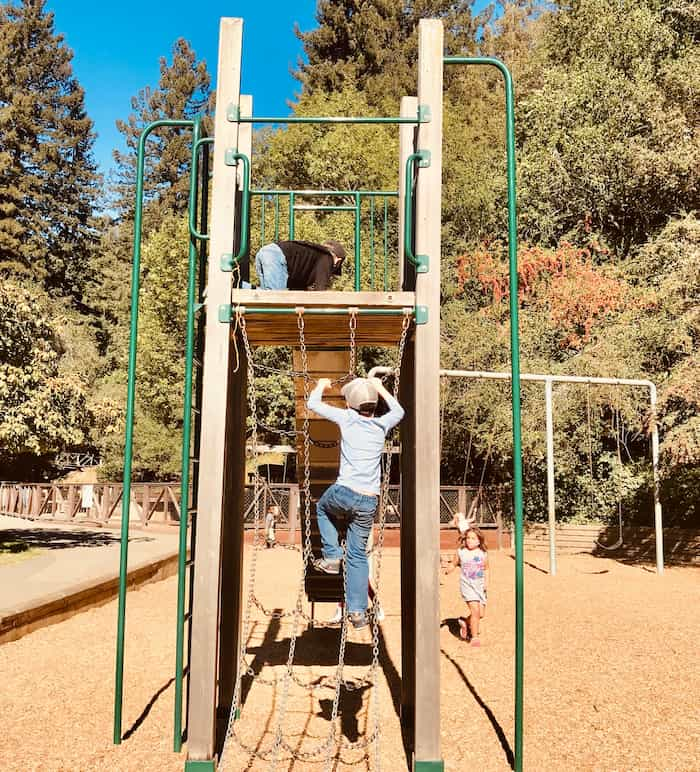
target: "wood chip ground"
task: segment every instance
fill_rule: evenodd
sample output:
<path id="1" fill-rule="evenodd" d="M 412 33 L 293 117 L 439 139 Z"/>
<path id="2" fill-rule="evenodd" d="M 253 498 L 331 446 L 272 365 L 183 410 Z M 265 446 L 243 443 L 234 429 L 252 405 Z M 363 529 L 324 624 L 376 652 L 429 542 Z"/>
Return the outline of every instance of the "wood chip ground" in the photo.
<path id="1" fill-rule="evenodd" d="M 700 632 L 700 571 L 687 567 L 672 567 L 660 578 L 649 565 L 629 565 L 588 555 L 560 556 L 557 577 L 546 574 L 547 554 L 526 554 L 526 594 L 524 765 L 526 770 L 654 770 L 688 772 L 700 769 L 700 668 L 697 661 Z M 128 593 L 123 742 L 114 747 L 112 733 L 116 601 L 0 646 L 0 769 L 22 772 L 126 772 L 183 770 L 185 755 L 172 753 L 173 689 L 176 586 L 174 577 Z M 456 572 L 442 579 L 441 594 L 442 744 L 446 770 L 510 770 L 513 744 L 514 562 L 508 553 L 492 552 L 489 603 L 480 649 L 472 649 L 458 637 L 457 617 L 463 613 Z M 254 669 L 279 685 L 250 684 L 238 727 L 241 740 L 263 752 L 273 743 L 291 626 L 255 612 L 249 645 Z M 382 627 L 381 669 L 378 688 L 381 732 L 381 767 L 391 771 L 407 768 L 397 715 L 400 685 L 399 553 L 387 548 L 383 560 L 382 599 L 387 615 Z M 333 689 L 324 687 L 312 693 L 290 686 L 283 734 L 290 746 L 308 753 L 322 745 L 329 734 Z M 257 594 L 264 605 L 274 608 L 293 605 L 299 573 L 299 554 L 280 548 L 259 553 Z M 302 630 L 297 646 L 297 676 L 308 681 L 336 672 L 338 629 Z M 372 688 L 343 693 L 338 729 L 347 741 L 361 740 L 373 726 Z M 340 751 L 329 767 L 320 762 L 280 760 L 278 770 L 374 770 L 375 748 Z M 361 678 L 372 661 L 369 631 L 351 631 L 346 656 L 345 679 Z M 251 758 L 234 743 L 227 750 L 227 770 L 268 770 L 269 763 Z M 333 614 L 333 606 L 316 607 L 322 620 Z"/>

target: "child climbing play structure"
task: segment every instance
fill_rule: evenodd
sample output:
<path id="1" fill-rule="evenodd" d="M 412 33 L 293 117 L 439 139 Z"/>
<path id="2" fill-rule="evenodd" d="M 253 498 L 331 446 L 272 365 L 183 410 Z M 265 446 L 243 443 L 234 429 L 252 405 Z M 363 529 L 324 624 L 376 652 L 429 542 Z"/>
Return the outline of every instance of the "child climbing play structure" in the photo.
<path id="1" fill-rule="evenodd" d="M 439 553 L 440 420 L 440 290 L 443 67 L 447 65 L 497 66 L 505 81 L 511 287 L 516 581 L 515 747 L 516 769 L 522 769 L 523 606 L 522 601 L 522 502 L 516 260 L 515 177 L 512 87 L 509 72 L 500 61 L 486 58 L 444 57 L 442 21 L 420 21 L 417 96 L 402 98 L 399 117 L 255 117 L 251 97 L 240 94 L 242 19 L 221 19 L 214 136 L 203 137 L 201 121 L 159 121 L 146 127 L 139 143 L 122 528 L 121 573 L 117 649 L 114 742 L 121 742 L 129 511 L 132 455 L 144 157 L 147 135 L 162 126 L 191 129 L 190 244 L 180 538 L 174 746 L 179 751 L 186 725 L 187 770 L 213 770 L 237 751 L 228 745 L 245 710 L 240 685 L 246 669 L 245 649 L 253 590 L 246 592 L 243 565 L 247 419 L 257 428 L 254 381 L 256 375 L 255 350 L 264 346 L 291 346 L 296 410 L 296 442 L 304 518 L 300 596 L 291 614 L 294 642 L 300 624 L 309 620 L 301 610 L 302 593 L 311 601 L 341 599 L 342 581 L 317 576 L 309 566 L 315 543 L 312 505 L 337 472 L 338 440 L 336 429 L 307 411 L 305 401 L 316 378 L 329 376 L 335 385 L 330 399 L 340 405 L 339 386 L 355 374 L 357 346 L 395 347 L 394 386 L 407 415 L 401 426 L 401 715 L 414 771 L 443 769 L 440 741 Z M 398 187 L 384 196 L 398 196 L 398 243 L 393 286 L 387 286 L 387 267 L 381 289 L 361 275 L 359 215 L 363 191 L 333 191 L 343 201 L 355 201 L 354 291 L 263 291 L 242 288 L 249 277 L 251 200 L 254 195 L 273 196 L 275 192 L 251 190 L 252 125 L 265 124 L 394 124 L 399 132 Z M 314 209 L 314 205 L 296 203 L 314 191 L 286 191 L 292 239 L 295 210 Z M 280 717 L 272 747 L 259 755 L 273 768 L 285 744 Z M 278 707 L 282 713 L 293 672 L 293 642 Z M 299 759 L 321 761 L 334 751 L 333 734 L 320 753 L 300 753 Z M 372 732 L 378 764 L 380 723 Z M 341 663 L 348 622 L 343 622 L 340 634 Z M 334 710 L 337 716 L 341 677 L 336 678 Z M 379 517 L 380 528 L 387 496 L 383 494 Z M 377 622 L 373 622 L 373 645 L 377 649 Z"/>

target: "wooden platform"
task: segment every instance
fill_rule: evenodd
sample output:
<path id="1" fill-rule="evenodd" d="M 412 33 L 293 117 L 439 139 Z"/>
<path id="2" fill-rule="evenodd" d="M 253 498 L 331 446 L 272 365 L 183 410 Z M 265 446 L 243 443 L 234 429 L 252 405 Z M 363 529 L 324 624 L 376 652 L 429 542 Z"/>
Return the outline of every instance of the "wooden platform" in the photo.
<path id="1" fill-rule="evenodd" d="M 300 307 L 317 311 L 304 315 L 304 332 L 306 344 L 310 347 L 336 349 L 349 344 L 350 337 L 349 324 L 350 314 L 348 309 L 358 308 L 356 332 L 356 344 L 361 345 L 395 346 L 400 338 L 403 315 L 378 315 L 362 313 L 368 309 L 399 310 L 403 308 L 413 310 L 416 296 L 411 292 L 266 291 L 233 289 L 232 294 L 233 313 L 239 305 L 245 308 L 245 317 L 249 340 L 253 346 L 299 346 L 297 315 L 293 309 Z M 256 312 L 248 309 L 258 309 L 262 307 L 289 309 L 289 313 L 274 313 Z M 338 309 L 338 313 L 318 313 L 319 309 Z"/>

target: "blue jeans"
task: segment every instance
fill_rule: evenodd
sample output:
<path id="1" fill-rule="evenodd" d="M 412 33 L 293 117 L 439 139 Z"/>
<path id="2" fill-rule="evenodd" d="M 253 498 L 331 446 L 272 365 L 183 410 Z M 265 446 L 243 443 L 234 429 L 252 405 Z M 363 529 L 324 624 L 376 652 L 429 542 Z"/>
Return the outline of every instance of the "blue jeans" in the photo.
<path id="1" fill-rule="evenodd" d="M 285 255 L 277 244 L 272 243 L 264 246 L 258 251 L 255 257 L 255 262 L 259 283 L 260 290 L 287 290 L 288 272 Z"/>
<path id="2" fill-rule="evenodd" d="M 378 501 L 377 497 L 360 494 L 342 485 L 333 484 L 326 490 L 317 503 L 316 512 L 323 550 L 323 557 L 330 560 L 340 559 L 343 553 L 338 539 L 338 523 L 343 520 L 346 525 L 346 551 L 345 566 L 346 600 L 348 612 L 365 612 L 368 605 L 368 590 L 369 570 L 366 546 L 373 524 Z"/>

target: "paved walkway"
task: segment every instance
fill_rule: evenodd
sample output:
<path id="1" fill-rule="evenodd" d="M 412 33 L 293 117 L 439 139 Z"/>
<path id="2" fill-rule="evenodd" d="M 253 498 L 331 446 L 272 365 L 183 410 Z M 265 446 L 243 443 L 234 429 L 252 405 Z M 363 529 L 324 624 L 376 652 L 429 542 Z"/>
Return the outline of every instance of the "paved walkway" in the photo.
<path id="1" fill-rule="evenodd" d="M 20 542 L 39 550 L 36 554 L 24 557 L 19 553 L 17 561 L 0 566 L 0 641 L 15 639 L 35 628 L 67 617 L 84 607 L 107 600 L 115 595 L 119 577 L 120 535 L 118 531 L 47 523 L 0 515 L 0 542 Z M 178 546 L 177 530 L 173 528 L 172 532 L 134 530 L 130 533 L 128 566 L 130 582 L 141 582 L 173 573 Z"/>

